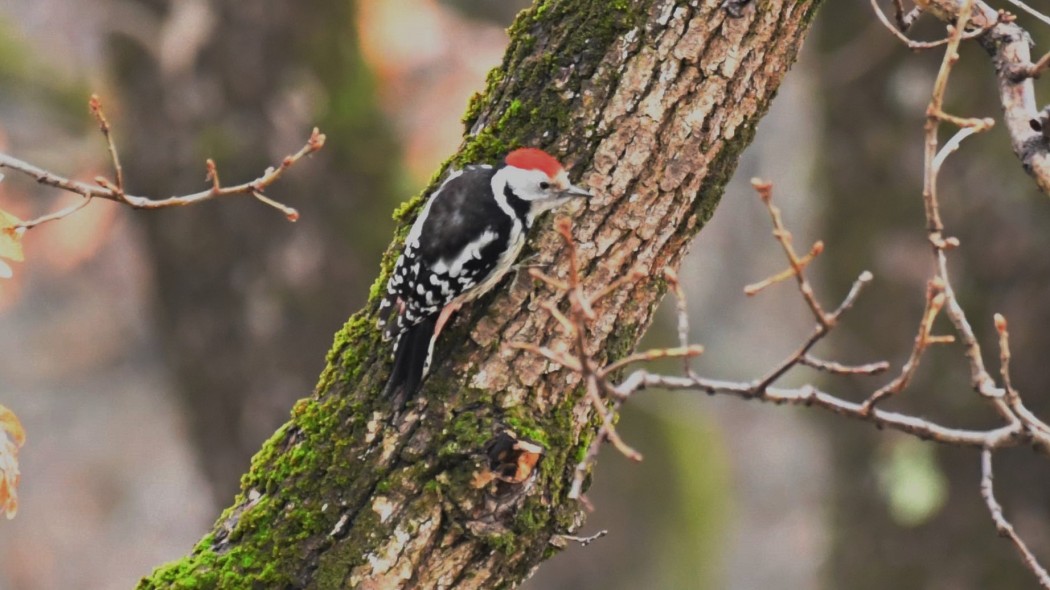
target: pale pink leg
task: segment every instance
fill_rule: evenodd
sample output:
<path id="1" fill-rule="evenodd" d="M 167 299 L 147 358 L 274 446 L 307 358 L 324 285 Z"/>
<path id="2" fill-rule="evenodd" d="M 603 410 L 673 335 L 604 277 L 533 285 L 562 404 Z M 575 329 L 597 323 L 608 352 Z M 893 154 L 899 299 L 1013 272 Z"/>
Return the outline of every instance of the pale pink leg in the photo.
<path id="1" fill-rule="evenodd" d="M 437 320 L 432 340 L 436 340 L 442 329 L 452 314 L 459 310 L 463 304 L 459 303 L 451 303 L 442 309 Z"/>

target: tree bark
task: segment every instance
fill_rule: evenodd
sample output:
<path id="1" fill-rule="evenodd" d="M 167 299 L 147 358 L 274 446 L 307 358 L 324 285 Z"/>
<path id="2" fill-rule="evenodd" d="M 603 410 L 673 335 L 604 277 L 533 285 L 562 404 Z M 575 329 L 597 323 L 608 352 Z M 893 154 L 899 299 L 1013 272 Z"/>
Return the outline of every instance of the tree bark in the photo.
<path id="1" fill-rule="evenodd" d="M 379 396 L 389 369 L 389 348 L 375 328 L 377 298 L 411 219 L 423 201 L 418 197 L 398 213 L 403 222 L 365 306 L 339 332 L 314 395 L 295 404 L 292 419 L 265 444 L 242 481 L 242 492 L 189 556 L 157 569 L 140 587 L 477 588 L 515 586 L 556 549 L 557 535 L 575 531 L 583 520 L 579 502 L 567 498 L 574 467 L 596 432 L 575 374 L 523 352 L 504 349 L 505 342 L 524 341 L 553 346 L 566 339 L 541 303 L 565 304 L 563 296 L 524 280 L 510 281 L 462 311 L 438 343 L 433 369 L 420 394 L 401 411 Z M 646 270 L 648 277 L 603 300 L 586 339 L 599 359 L 615 359 L 633 350 L 664 290 L 660 269 L 677 266 L 690 240 L 712 214 L 738 159 L 798 51 L 819 0 L 764 0 L 733 19 L 714 3 L 661 0 L 545 0 L 518 16 L 505 60 L 467 111 L 467 139 L 450 164 L 496 160 L 517 145 L 539 145 L 556 154 L 599 196 L 562 213 L 574 216 L 585 289 L 597 290 L 635 266 Z M 476 477 L 488 464 L 487 446 L 506 430 L 541 445 L 545 453 L 530 478 L 519 484 L 496 481 L 476 489 Z M 566 267 L 561 245 L 547 218 L 532 233 L 534 262 L 563 277 Z"/>

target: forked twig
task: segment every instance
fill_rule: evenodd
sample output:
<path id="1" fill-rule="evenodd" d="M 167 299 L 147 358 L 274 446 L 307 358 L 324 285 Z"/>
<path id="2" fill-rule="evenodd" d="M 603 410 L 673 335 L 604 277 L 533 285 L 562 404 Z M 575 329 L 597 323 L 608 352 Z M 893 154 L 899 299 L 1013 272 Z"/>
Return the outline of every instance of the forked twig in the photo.
<path id="1" fill-rule="evenodd" d="M 688 343 L 689 320 L 683 292 L 674 271 L 664 271 L 677 302 L 678 347 L 634 353 L 602 366 L 583 345 L 588 322 L 593 321 L 592 301 L 582 292 L 567 220 L 559 222 L 559 230 L 568 245 L 571 273 L 566 282 L 544 277 L 547 286 L 568 293 L 570 312 L 556 316 L 574 343 L 563 350 L 550 350 L 528 345 L 518 345 L 581 373 L 586 389 L 587 401 L 602 418 L 599 430 L 575 469 L 569 497 L 580 497 L 583 482 L 603 441 L 610 441 L 631 458 L 640 458 L 614 431 L 614 413 L 636 393 L 652 387 L 727 395 L 770 403 L 821 408 L 826 411 L 943 444 L 976 449 L 981 453 L 981 493 L 999 533 L 1009 538 L 1042 586 L 1050 589 L 1050 577 L 1004 515 L 993 493 L 992 462 L 994 451 L 1028 444 L 1050 457 L 1050 426 L 1027 409 L 1009 374 L 1011 356 L 1006 319 L 997 314 L 995 321 L 999 335 L 1001 388 L 987 371 L 975 332 L 955 294 L 948 272 L 947 255 L 961 244 L 955 237 L 945 236 L 936 181 L 946 159 L 959 149 L 964 140 L 993 127 L 992 119 L 961 117 L 944 112 L 943 104 L 951 69 L 959 58 L 958 49 L 963 40 L 998 35 L 1006 41 L 990 52 L 998 58 L 1016 50 L 1019 57 L 996 70 L 1001 83 L 1021 84 L 1020 92 L 1003 94 L 1011 138 L 1019 137 L 1012 100 L 1030 103 L 1031 83 L 1015 79 L 1035 77 L 1050 66 L 1050 54 L 1031 64 L 1008 32 L 1016 29 L 1009 15 L 997 14 L 979 0 L 928 0 L 929 11 L 936 9 L 938 18 L 951 15 L 947 38 L 933 43 L 912 42 L 891 24 L 875 0 L 871 2 L 881 22 L 913 50 L 945 45 L 945 54 L 937 74 L 926 113 L 923 198 L 928 238 L 936 264 L 927 284 L 924 309 L 909 356 L 894 379 L 873 391 L 861 404 L 809 385 L 789 389 L 776 385 L 792 368 L 802 365 L 838 375 L 872 375 L 886 371 L 890 364 L 884 361 L 853 366 L 817 358 L 810 352 L 837 324 L 842 315 L 851 308 L 872 275 L 866 271 L 860 274 L 839 306 L 829 314 L 819 302 L 804 272 L 824 248 L 819 240 L 804 257 L 796 253 L 778 208 L 772 204 L 772 184 L 756 180 L 752 182 L 770 213 L 775 235 L 788 261 L 789 268 L 747 288 L 749 295 L 793 277 L 817 325 L 796 351 L 774 367 L 765 377 L 748 383 L 705 378 L 694 373 L 688 361 L 702 350 Z M 903 391 L 913 378 L 925 352 L 931 345 L 959 341 L 969 365 L 972 388 L 1001 417 L 1001 424 L 981 430 L 951 427 L 925 418 L 878 408 L 879 402 Z M 614 375 L 632 363 L 677 356 L 683 359 L 683 376 L 664 375 L 637 368 L 615 385 L 609 381 Z M 1046 150 L 1022 156 L 1042 189 L 1050 194 L 1050 167 Z M 934 322 L 943 314 L 950 322 L 955 334 L 934 335 Z M 902 3 L 895 1 L 895 14 L 901 29 L 906 29 L 915 13 L 905 15 Z M 943 122 L 960 128 L 940 147 L 938 132 Z M 622 286 L 622 279 L 600 291 L 603 296 Z"/>
<path id="2" fill-rule="evenodd" d="M 0 168 L 5 168 L 30 176 L 40 184 L 77 194 L 84 198 L 82 202 L 16 225 L 16 229 L 30 229 L 40 224 L 66 217 L 89 204 L 92 199 L 99 198 L 124 204 L 135 209 L 157 209 L 190 205 L 221 197 L 240 195 L 251 196 L 283 213 L 289 221 L 297 221 L 298 211 L 266 196 L 264 191 L 304 157 L 321 149 L 325 142 L 325 135 L 315 128 L 304 146 L 296 152 L 286 157 L 275 167 L 267 168 L 262 175 L 252 181 L 230 186 L 221 186 L 215 162 L 209 159 L 206 163 L 206 179 L 212 184 L 209 189 L 191 194 L 161 198 L 129 195 L 125 191 L 125 178 L 113 137 L 111 127 L 97 96 L 92 96 L 89 102 L 89 108 L 106 140 L 107 148 L 114 171 L 114 181 L 103 177 L 96 177 L 93 184 L 73 180 L 38 167 L 6 154 L 0 153 Z"/>

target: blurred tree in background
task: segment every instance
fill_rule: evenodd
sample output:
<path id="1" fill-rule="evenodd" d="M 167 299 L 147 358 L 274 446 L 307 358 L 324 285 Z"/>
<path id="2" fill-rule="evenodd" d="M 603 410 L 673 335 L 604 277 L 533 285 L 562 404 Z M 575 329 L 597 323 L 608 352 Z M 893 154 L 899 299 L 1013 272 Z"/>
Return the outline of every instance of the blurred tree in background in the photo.
<path id="1" fill-rule="evenodd" d="M 295 226 L 265 207 L 193 207 L 143 218 L 156 287 L 154 313 L 165 354 L 189 417 L 199 457 L 221 503 L 228 502 L 258 445 L 285 419 L 292 402 L 311 390 L 334 329 L 363 301 L 392 225 L 388 212 L 403 196 L 397 193 L 398 146 L 376 103 L 373 76 L 362 60 L 354 17 L 357 4 L 349 0 L 239 2 L 234 0 L 169 2 L 146 0 L 137 3 L 151 35 L 114 33 L 111 42 L 112 65 L 124 108 L 121 127 L 132 191 L 161 195 L 175 187 L 200 185 L 205 157 L 215 159 L 223 179 L 251 178 L 299 142 L 313 124 L 322 127 L 330 138 L 326 149 L 277 188 L 302 215 Z"/>
<path id="2" fill-rule="evenodd" d="M 932 264 L 922 224 L 923 124 L 930 91 L 944 52 L 909 53 L 875 20 L 867 3 L 829 3 L 823 7 L 823 22 L 813 39 L 822 57 L 818 70 L 823 116 L 819 177 L 826 192 L 821 235 L 830 246 L 824 256 L 830 292 L 843 292 L 861 269 L 871 269 L 877 280 L 859 302 L 848 330 L 835 335 L 835 347 L 847 358 L 905 361 L 923 307 L 925 282 Z M 907 437 L 871 430 L 841 421 L 828 421 L 835 461 L 831 522 L 833 539 L 826 580 L 829 588 L 985 589 L 1035 587 L 1030 573 L 1018 566 L 1012 546 L 996 535 L 976 486 L 980 475 L 972 450 L 917 444 Z M 996 128 L 968 142 L 947 165 L 940 184 L 947 230 L 963 244 L 951 260 L 957 292 L 985 346 L 986 362 L 997 368 L 993 312 L 1010 318 L 1014 381 L 1020 390 L 1031 392 L 1030 405 L 1039 416 L 1050 412 L 1050 400 L 1038 393 L 1050 389 L 1050 377 L 1037 358 L 1050 347 L 1050 258 L 1050 207 L 1011 151 L 988 58 L 976 43 L 966 43 L 947 94 L 947 111 L 997 119 Z M 989 414 L 986 402 L 970 393 L 969 371 L 959 345 L 932 348 L 912 385 L 890 408 L 921 416 L 943 416 L 945 421 L 973 428 L 987 427 Z M 1003 453 L 996 471 L 1000 498 L 1037 555 L 1050 556 L 1050 473 L 1043 460 L 1024 448 Z M 1035 51 L 1048 46 L 1050 28 L 1022 14 L 1019 19 L 1035 36 Z M 939 39 L 945 30 L 932 19 L 921 19 L 910 37 Z M 860 397 L 872 381 L 856 381 L 853 392 Z M 1038 80 L 1039 96 L 1047 97 L 1048 84 Z"/>

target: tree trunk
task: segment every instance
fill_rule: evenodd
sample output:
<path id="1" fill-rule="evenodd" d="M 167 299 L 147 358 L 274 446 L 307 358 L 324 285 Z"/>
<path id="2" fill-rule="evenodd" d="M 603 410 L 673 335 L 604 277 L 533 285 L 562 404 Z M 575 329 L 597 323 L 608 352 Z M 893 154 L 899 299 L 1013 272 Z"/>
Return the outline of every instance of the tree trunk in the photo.
<path id="1" fill-rule="evenodd" d="M 462 311 L 440 340 L 432 372 L 418 397 L 401 412 L 379 396 L 389 369 L 389 348 L 375 328 L 377 298 L 413 214 L 423 201 L 418 198 L 400 212 L 403 222 L 367 304 L 338 334 L 314 396 L 296 403 L 292 417 L 257 454 L 237 499 L 189 556 L 157 569 L 140 587 L 483 588 L 514 586 L 555 551 L 555 536 L 576 530 L 583 519 L 579 503 L 567 497 L 574 467 L 595 432 L 575 374 L 523 352 L 504 349 L 504 342 L 525 341 L 555 346 L 566 338 L 541 303 L 565 303 L 562 296 L 527 281 L 510 281 Z M 740 154 L 797 53 L 818 0 L 764 0 L 734 19 L 710 3 L 655 0 L 544 0 L 517 18 L 506 58 L 467 113 L 468 138 L 451 163 L 495 161 L 515 145 L 539 145 L 560 156 L 598 196 L 573 212 L 585 288 L 593 292 L 637 265 L 649 276 L 602 301 L 587 339 L 600 360 L 621 357 L 635 346 L 664 290 L 660 269 L 678 264 L 689 241 L 711 215 Z M 505 430 L 540 444 L 545 452 L 532 477 L 520 484 L 495 482 L 476 489 L 474 477 L 487 464 L 486 446 Z M 535 262 L 564 275 L 563 249 L 547 218 L 532 233 Z"/>

